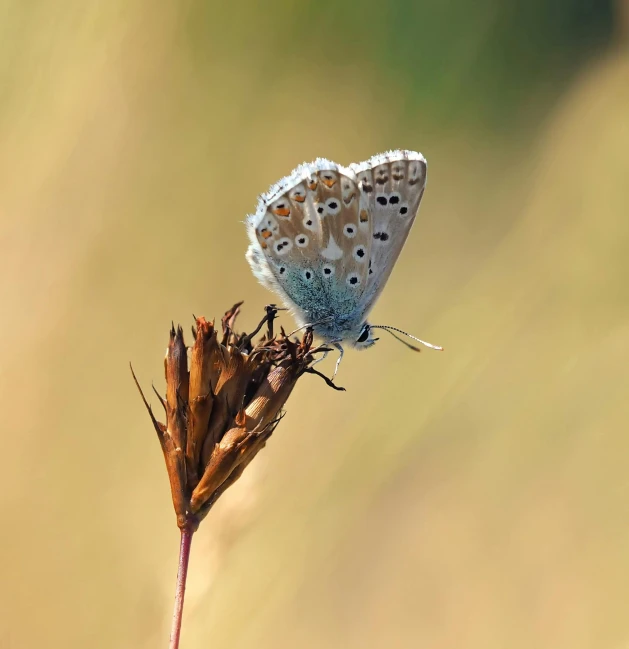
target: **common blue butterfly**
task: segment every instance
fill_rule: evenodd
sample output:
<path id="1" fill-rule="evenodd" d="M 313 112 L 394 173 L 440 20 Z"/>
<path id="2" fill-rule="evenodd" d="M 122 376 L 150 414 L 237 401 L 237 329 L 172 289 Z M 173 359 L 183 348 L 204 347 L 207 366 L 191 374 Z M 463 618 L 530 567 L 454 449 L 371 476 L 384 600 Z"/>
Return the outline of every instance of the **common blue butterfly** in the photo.
<path id="1" fill-rule="evenodd" d="M 387 281 L 402 249 L 417 214 L 426 184 L 427 162 L 421 153 L 404 150 L 396 150 L 377 155 L 364 162 L 344 167 L 322 157 L 309 164 L 302 164 L 260 196 L 255 214 L 248 216 L 246 224 L 251 243 L 246 255 L 254 274 L 263 285 L 276 293 L 293 312 L 300 327 L 310 326 L 317 335 L 340 350 L 337 368 L 343 355 L 342 342 L 361 350 L 374 345 L 373 329 L 382 329 L 402 333 L 431 348 L 441 349 L 393 327 L 370 325 L 366 319 Z"/>

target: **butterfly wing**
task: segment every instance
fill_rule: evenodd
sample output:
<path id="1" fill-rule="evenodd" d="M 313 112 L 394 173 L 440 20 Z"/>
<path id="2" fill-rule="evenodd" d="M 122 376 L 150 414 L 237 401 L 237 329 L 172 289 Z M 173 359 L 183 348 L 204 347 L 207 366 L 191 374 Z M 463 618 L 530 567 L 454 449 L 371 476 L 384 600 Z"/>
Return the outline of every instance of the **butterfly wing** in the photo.
<path id="1" fill-rule="evenodd" d="M 350 165 L 360 183 L 360 213 L 370 219 L 371 251 L 367 286 L 361 297 L 360 309 L 363 322 L 373 306 L 384 287 L 400 254 L 417 214 L 425 188 L 427 173 L 427 164 L 422 154 L 413 151 L 397 150 L 377 155 L 364 162 Z"/>
<path id="2" fill-rule="evenodd" d="M 372 240 L 369 220 L 360 211 L 360 191 L 354 172 L 327 160 L 319 159 L 313 163 L 302 165 L 260 197 L 256 213 L 248 218 L 247 224 L 251 242 L 247 257 L 254 273 L 263 284 L 277 293 L 293 311 L 301 324 L 325 323 L 314 330 L 328 338 L 341 338 L 351 314 L 355 313 L 367 286 Z"/>

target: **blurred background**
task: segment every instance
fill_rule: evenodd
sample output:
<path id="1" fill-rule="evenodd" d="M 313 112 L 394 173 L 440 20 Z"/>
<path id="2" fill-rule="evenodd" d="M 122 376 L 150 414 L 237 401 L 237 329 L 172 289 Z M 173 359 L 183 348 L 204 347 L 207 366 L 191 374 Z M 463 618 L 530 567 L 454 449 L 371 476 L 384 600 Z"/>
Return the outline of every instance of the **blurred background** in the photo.
<path id="1" fill-rule="evenodd" d="M 166 648 L 179 541 L 161 451 L 128 373 L 131 360 L 143 385 L 163 387 L 163 356 L 171 319 L 189 329 L 193 313 L 218 318 L 235 300 L 246 300 L 240 327 L 252 329 L 273 297 L 255 282 L 243 257 L 248 242 L 242 222 L 263 190 L 298 164 L 320 155 L 348 164 L 389 148 L 420 149 L 430 162 L 428 190 L 412 235 L 372 318 L 445 346 L 445 353 L 411 353 L 392 339 L 345 358 L 338 379 L 348 392 L 332 393 L 317 377 L 305 376 L 288 403 L 288 416 L 240 483 L 226 494 L 195 537 L 181 647 L 253 648 L 622 649 L 629 647 L 629 372 L 629 5 L 623 0 L 497 0 L 227 3 L 200 1 L 23 2 L 3 0 L 0 4 L 0 397 L 4 454 L 0 482 L 0 645 L 4 648 Z"/>

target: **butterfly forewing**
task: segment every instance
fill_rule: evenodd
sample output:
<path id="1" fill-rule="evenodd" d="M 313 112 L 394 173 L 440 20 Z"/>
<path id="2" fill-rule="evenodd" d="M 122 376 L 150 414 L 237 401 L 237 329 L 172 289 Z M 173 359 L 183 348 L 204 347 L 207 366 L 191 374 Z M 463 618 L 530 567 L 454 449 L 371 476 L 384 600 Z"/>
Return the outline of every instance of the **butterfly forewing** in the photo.
<path id="1" fill-rule="evenodd" d="M 426 161 L 421 154 L 410 151 L 394 151 L 384 154 L 378 155 L 362 163 L 350 165 L 360 183 L 360 213 L 371 220 L 370 226 L 371 242 L 370 270 L 367 286 L 361 300 L 361 317 L 365 318 L 385 285 L 399 256 L 417 214 L 426 183 Z"/>

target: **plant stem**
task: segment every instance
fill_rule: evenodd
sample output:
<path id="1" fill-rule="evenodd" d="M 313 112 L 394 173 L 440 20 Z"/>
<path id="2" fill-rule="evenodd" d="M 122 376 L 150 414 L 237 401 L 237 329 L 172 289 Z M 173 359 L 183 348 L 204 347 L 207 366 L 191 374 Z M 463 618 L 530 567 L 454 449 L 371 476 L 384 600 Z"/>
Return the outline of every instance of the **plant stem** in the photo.
<path id="1" fill-rule="evenodd" d="M 169 649 L 178 649 L 179 647 L 185 591 L 192 538 L 196 527 L 192 522 L 189 522 L 181 528 L 181 537 L 178 568 L 175 597 L 174 610 L 170 638 Z"/>

